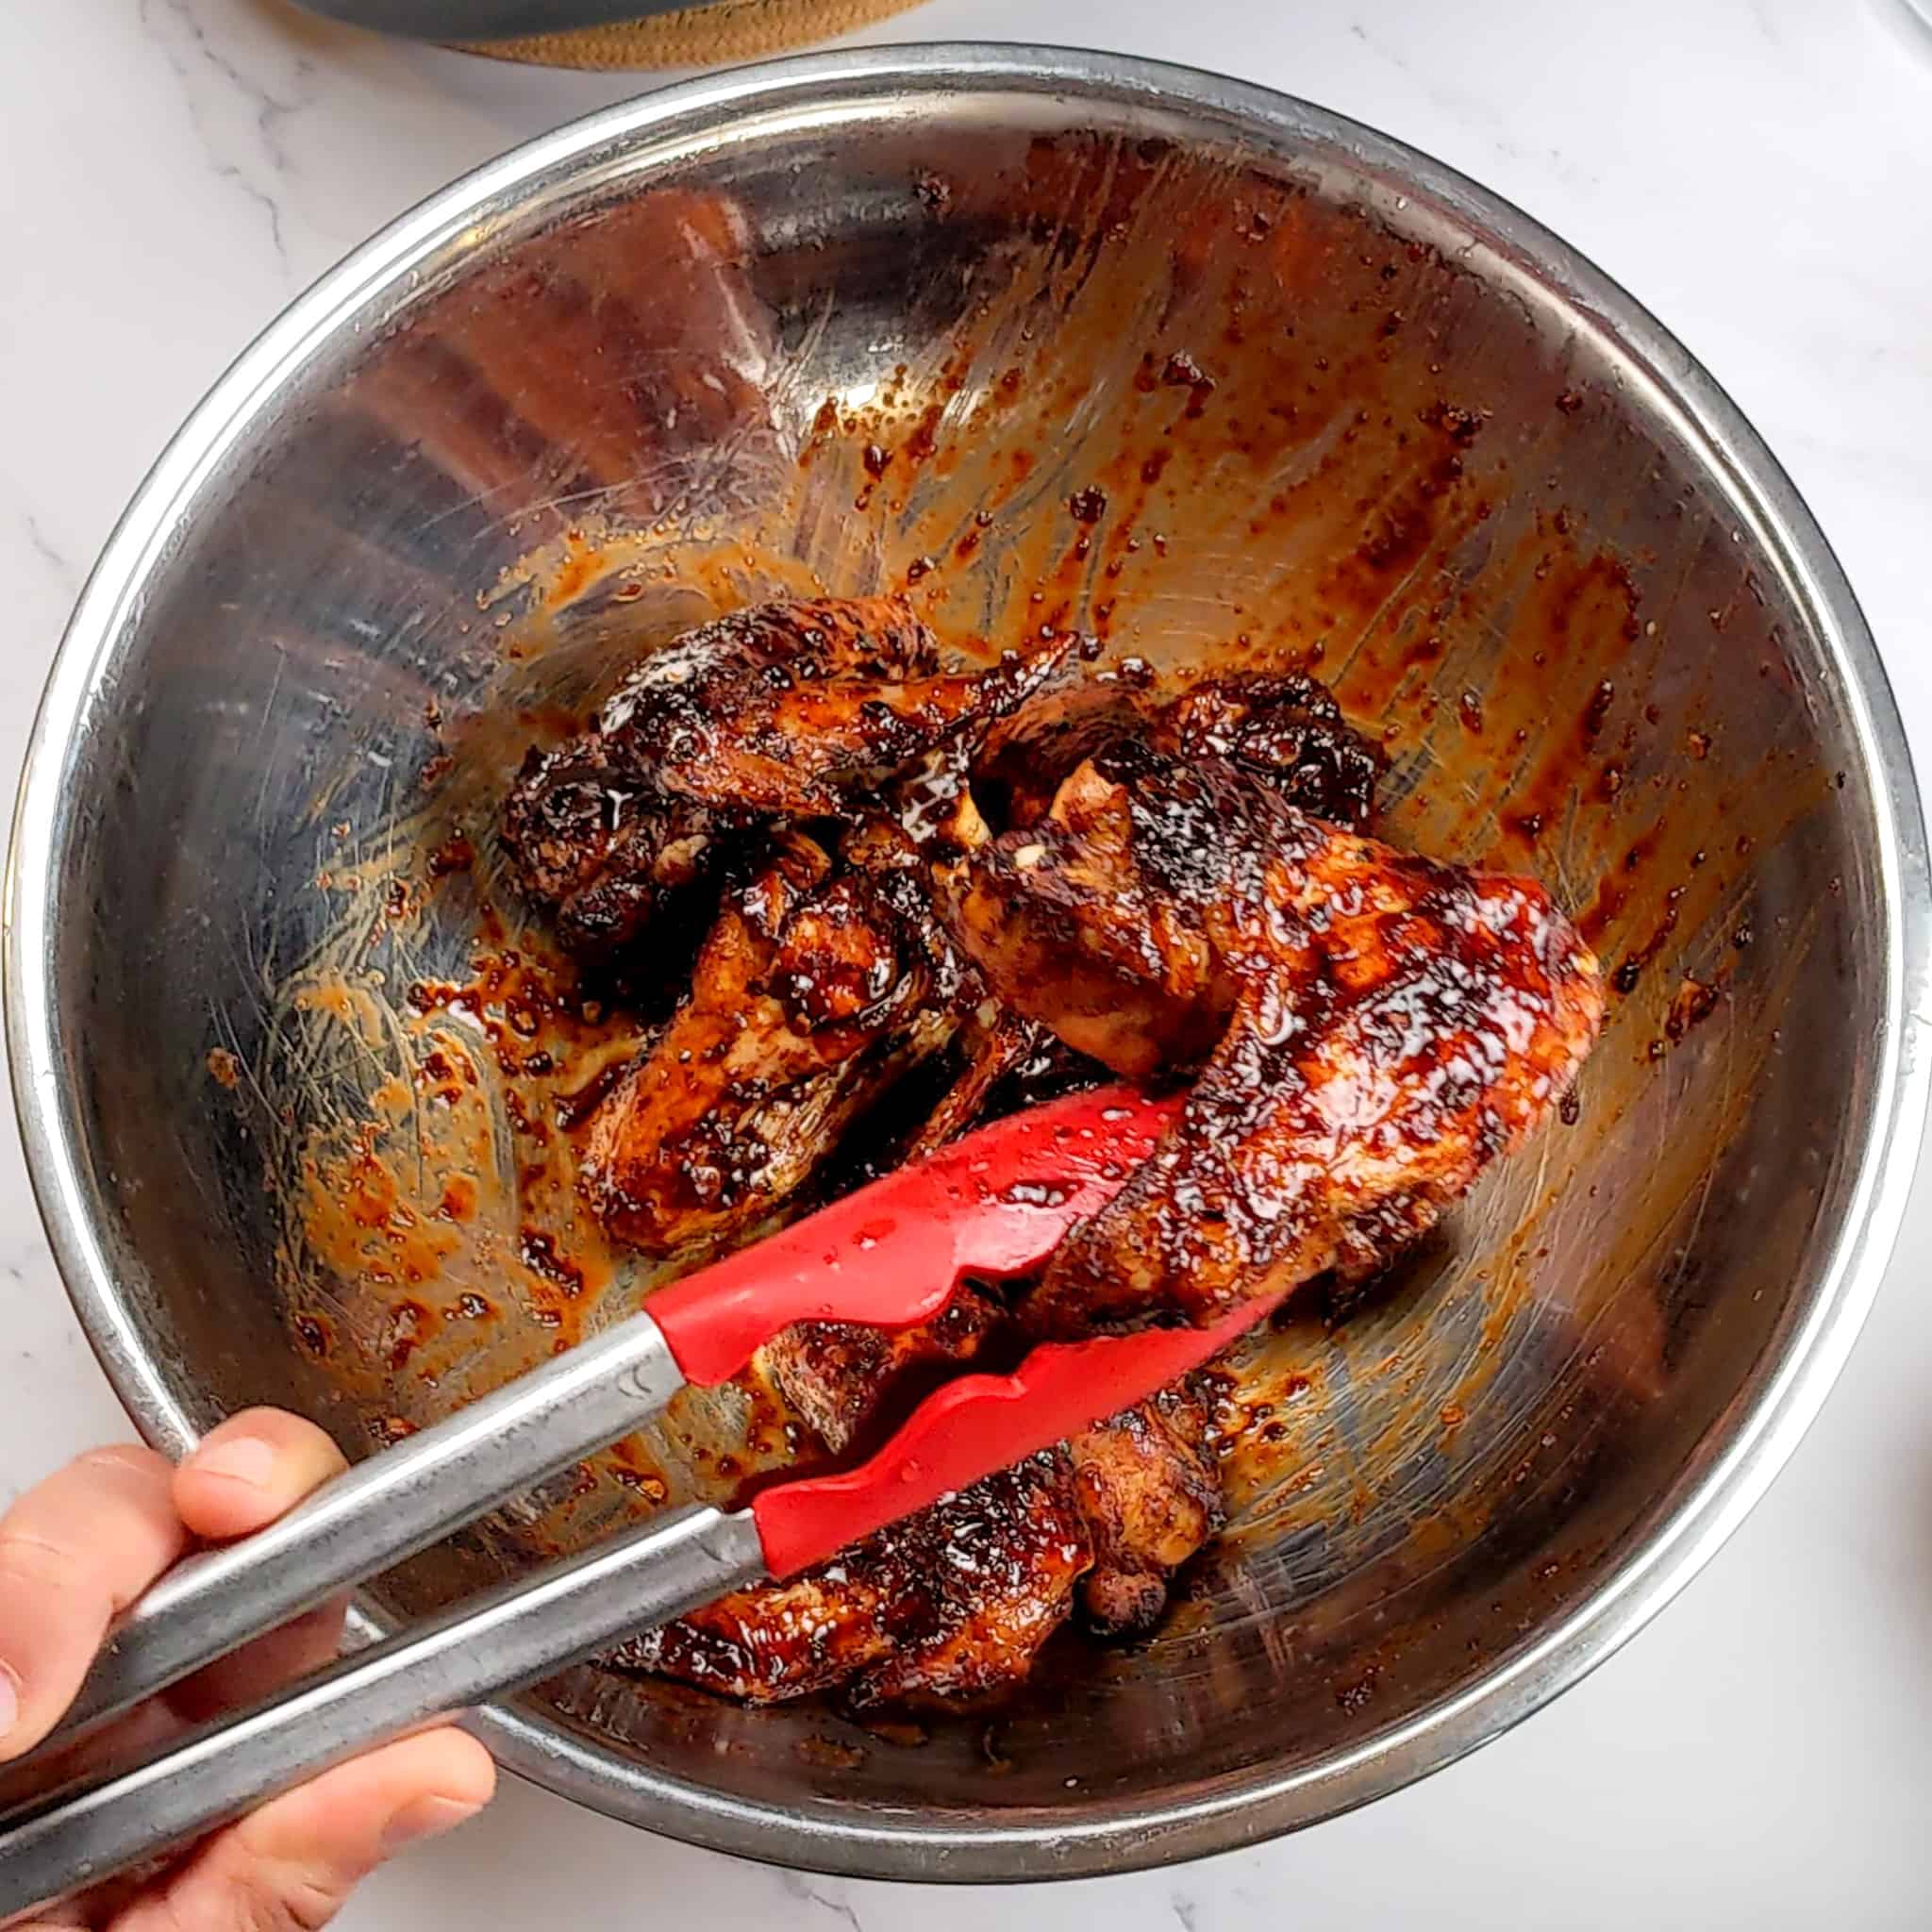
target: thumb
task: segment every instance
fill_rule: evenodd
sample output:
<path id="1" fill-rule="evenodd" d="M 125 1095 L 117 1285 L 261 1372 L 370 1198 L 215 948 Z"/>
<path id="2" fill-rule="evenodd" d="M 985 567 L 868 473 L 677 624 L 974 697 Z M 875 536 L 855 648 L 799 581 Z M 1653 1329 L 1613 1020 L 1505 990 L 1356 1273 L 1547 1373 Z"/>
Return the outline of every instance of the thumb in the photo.
<path id="1" fill-rule="evenodd" d="M 314 1932 L 334 1918 L 358 1882 L 403 1845 L 452 1828 L 478 1811 L 494 1790 L 494 1767 L 483 1745 L 458 1729 L 442 1727 L 405 1740 L 341 1765 L 272 1802 L 208 1840 L 178 1872 L 111 1921 L 113 1932 Z"/>

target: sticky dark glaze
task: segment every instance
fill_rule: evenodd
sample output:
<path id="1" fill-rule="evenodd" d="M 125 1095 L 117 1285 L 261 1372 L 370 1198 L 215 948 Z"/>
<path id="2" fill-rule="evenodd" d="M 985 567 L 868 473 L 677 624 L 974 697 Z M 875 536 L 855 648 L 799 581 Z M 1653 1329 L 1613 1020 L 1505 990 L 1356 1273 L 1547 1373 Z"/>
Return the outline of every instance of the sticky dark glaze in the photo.
<path id="1" fill-rule="evenodd" d="M 1066 656 L 1063 647 L 1008 657 L 982 672 L 941 673 L 938 641 L 902 600 L 881 598 L 767 605 L 722 618 L 646 658 L 601 708 L 599 733 L 622 769 L 672 792 L 770 816 L 837 816 L 851 789 L 902 766 L 966 725 L 986 722 L 1024 700 Z"/>
<path id="2" fill-rule="evenodd" d="M 712 876 L 725 856 L 724 841 L 753 824 L 751 815 L 719 811 L 691 800 L 656 796 L 620 768 L 598 736 L 591 735 L 546 755 L 532 748 L 502 816 L 502 832 L 531 897 L 554 908 L 559 938 L 574 950 L 593 956 L 624 946 L 670 911 L 679 897 Z"/>
<path id="3" fill-rule="evenodd" d="M 632 1640 L 606 1658 L 616 1667 L 661 1673 L 750 1703 L 769 1703 L 838 1688 L 850 1708 L 973 1706 L 1008 1691 L 1023 1680 L 1042 1644 L 1071 1613 L 1076 1580 L 1091 1560 L 1089 1540 L 1076 1508 L 1066 1454 L 1057 1449 L 1034 1457 L 864 1541 L 834 1564 L 787 1584 L 736 1592 L 684 1619 Z"/>
<path id="4" fill-rule="evenodd" d="M 895 869 L 837 871 L 834 856 L 800 832 L 781 834 L 774 860 L 723 908 L 698 956 L 689 992 L 663 1031 L 591 1113 L 579 1181 L 598 1218 L 619 1237 L 652 1255 L 715 1248 L 745 1233 L 791 1199 L 836 1147 L 852 1118 L 921 1061 L 944 1048 L 958 1029 L 961 974 L 916 897 L 893 890 Z"/>
<path id="5" fill-rule="evenodd" d="M 1098 1636 L 1122 1637 L 1150 1630 L 1166 1607 L 1171 1574 L 1198 1552 L 1222 1521 L 1221 1491 L 1208 1442 L 1211 1391 L 1198 1377 L 858 1543 L 832 1562 L 790 1582 L 741 1591 L 622 1646 L 605 1659 L 620 1669 L 658 1672 L 748 1703 L 772 1703 L 833 1690 L 849 1709 L 970 1707 L 994 1702 L 1023 1684 L 1047 1641 L 1074 1620 Z M 938 1335 L 882 1353 L 827 1324 L 783 1345 L 787 1391 L 812 1402 L 811 1383 L 833 1394 L 832 1430 L 875 1430 L 943 1340 L 952 1359 L 972 1358 L 1010 1317 L 981 1296 Z"/>
<path id="6" fill-rule="evenodd" d="M 1330 1271 L 1371 1273 L 1426 1230 L 1494 1157 L 1515 1146 L 1560 1100 L 1595 1037 L 1604 1008 L 1598 967 L 1575 931 L 1535 883 L 1439 864 L 1320 823 L 1224 760 L 1178 761 L 1129 746 L 1084 766 L 1064 786 L 1048 823 L 993 841 L 958 869 L 955 929 L 999 994 L 1120 1071 L 1141 1075 L 1208 1051 L 1183 1113 L 1147 1166 L 1061 1249 L 1028 1307 L 1034 1324 L 1055 1334 L 1158 1318 L 1205 1321 L 1249 1295 L 1275 1292 Z"/>
<path id="7" fill-rule="evenodd" d="M 1034 691 L 1066 653 L 1054 647 L 971 673 L 942 674 L 937 639 L 900 599 L 777 602 L 725 615 L 647 656 L 603 705 L 591 727 L 548 752 L 531 748 L 500 816 L 501 833 L 527 894 L 554 911 L 560 939 L 578 952 L 606 955 L 631 944 L 668 911 L 703 923 L 712 904 L 694 890 L 743 861 L 746 838 L 773 819 L 841 818 L 877 779 L 969 727 L 982 727 Z"/>
<path id="8" fill-rule="evenodd" d="M 1138 742 L 1184 759 L 1216 757 L 1260 776 L 1291 805 L 1341 824 L 1360 825 L 1369 818 L 1383 761 L 1373 745 L 1348 724 L 1332 694 L 1307 674 L 1231 674 L 1192 682 L 1177 695 L 1168 695 L 1125 671 L 1111 671 L 1032 703 L 994 727 L 973 766 L 974 794 L 991 823 L 1012 829 L 1029 825 L 1049 814 L 1056 791 L 1081 763 L 1123 744 Z"/>
<path id="9" fill-rule="evenodd" d="M 1348 724 L 1334 696 L 1311 676 L 1298 673 L 1208 678 L 1191 686 L 1159 712 L 1145 739 L 1151 748 L 1185 761 L 1223 759 L 1263 779 L 1271 791 L 1291 807 L 1340 825 L 1359 826 L 1368 821 L 1384 760 L 1371 743 Z"/>
<path id="10" fill-rule="evenodd" d="M 832 1454 L 844 1454 L 898 1401 L 915 1394 L 947 1368 L 974 1359 L 1009 1315 L 1001 1303 L 970 1284 L 962 1288 L 935 1320 L 909 1330 L 891 1331 L 859 1324 L 820 1322 L 796 1324 L 766 1348 L 763 1365 L 788 1401 Z"/>

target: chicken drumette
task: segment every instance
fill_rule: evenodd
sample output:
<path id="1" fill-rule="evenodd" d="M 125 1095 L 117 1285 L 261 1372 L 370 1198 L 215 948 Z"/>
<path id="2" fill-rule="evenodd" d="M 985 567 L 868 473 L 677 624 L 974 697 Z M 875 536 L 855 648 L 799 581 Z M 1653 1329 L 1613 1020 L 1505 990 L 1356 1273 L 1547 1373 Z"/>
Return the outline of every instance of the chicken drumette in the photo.
<path id="1" fill-rule="evenodd" d="M 525 891 L 555 913 L 560 938 L 575 950 L 603 956 L 634 941 L 661 914 L 677 908 L 756 830 L 774 822 L 850 817 L 889 775 L 950 740 L 983 728 L 1038 690 L 1069 652 L 1061 643 L 974 672 L 942 673 L 937 639 L 901 599 L 773 602 L 719 618 L 645 658 L 604 704 L 593 727 L 548 752 L 530 751 L 502 813 L 502 834 Z"/>
<path id="2" fill-rule="evenodd" d="M 1181 1116 L 1119 1196 L 1064 1243 L 1027 1308 L 1037 1330 L 1070 1334 L 1158 1319 L 1207 1322 L 1246 1297 L 1274 1294 L 1329 1270 L 1373 1270 L 1429 1227 L 1494 1157 L 1511 1149 L 1558 1103 L 1597 1034 L 1604 1004 L 1596 961 L 1539 885 L 1409 856 L 1298 811 L 1250 773 L 1212 756 L 1189 762 L 1128 745 L 1084 763 L 1062 786 L 1045 821 L 983 845 L 950 874 L 954 932 L 1000 998 L 1127 1075 L 1200 1068 Z"/>
<path id="3" fill-rule="evenodd" d="M 1071 1612 L 1075 1583 L 1091 1559 L 1064 1451 L 1045 1451 L 862 1541 L 832 1564 L 785 1583 L 738 1591 L 625 1644 L 606 1659 L 621 1667 L 659 1673 L 752 1703 L 773 1703 L 836 1688 L 852 1707 L 956 1706 L 981 1702 L 1023 1680 L 1040 1648 Z"/>
<path id="4" fill-rule="evenodd" d="M 845 840 L 833 853 L 801 832 L 776 834 L 774 856 L 746 887 L 727 898 L 696 959 L 690 991 L 662 1032 L 591 1115 L 579 1174 L 580 1186 L 601 1219 L 619 1236 L 651 1254 L 722 1247 L 788 1203 L 834 1149 L 854 1115 L 952 1041 L 978 986 L 933 918 L 917 849 L 882 823 Z"/>

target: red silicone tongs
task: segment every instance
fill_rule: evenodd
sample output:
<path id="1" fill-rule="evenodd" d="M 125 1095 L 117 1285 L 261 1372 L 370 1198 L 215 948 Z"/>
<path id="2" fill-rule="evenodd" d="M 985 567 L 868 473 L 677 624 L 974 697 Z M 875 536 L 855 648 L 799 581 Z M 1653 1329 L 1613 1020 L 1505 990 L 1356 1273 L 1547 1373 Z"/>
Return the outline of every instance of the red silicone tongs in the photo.
<path id="1" fill-rule="evenodd" d="M 1039 1269 L 1072 1227 L 1105 1205 L 1150 1153 L 1180 1103 L 1116 1087 L 1052 1102 L 973 1133 L 922 1163 L 885 1177 L 783 1232 L 658 1293 L 649 1307 L 688 1383 L 719 1384 L 745 1369 L 758 1348 L 795 1322 L 819 1319 L 900 1329 L 934 1319 L 968 1276 L 1006 1278 Z M 750 1507 L 766 1574 L 782 1578 L 823 1561 L 876 1529 L 1129 1407 L 1208 1359 L 1264 1312 L 1244 1307 L 1210 1328 L 1164 1329 L 1036 1347 L 1011 1374 L 963 1374 L 929 1396 L 883 1448 L 858 1469 L 766 1489 Z"/>
<path id="2" fill-rule="evenodd" d="M 686 1387 L 726 1383 L 786 1326 L 814 1319 L 903 1328 L 937 1316 L 965 1278 L 1015 1276 L 1041 1267 L 1071 1228 L 1108 1202 L 1151 1151 L 1179 1104 L 1112 1088 L 1051 1103 L 988 1127 L 653 1295 L 647 1307 L 556 1360 L 343 1474 L 267 1531 L 179 1566 L 143 1597 L 111 1638 L 58 1738 L 59 1741 L 429 1543 L 497 1503 L 631 1431 Z M 199 1832 L 363 1747 L 510 1689 L 740 1586 L 812 1568 L 874 1531 L 1127 1407 L 1208 1360 L 1267 1312 L 1257 1300 L 1208 1328 L 1170 1328 L 1036 1347 L 1010 1374 L 968 1374 L 945 1384 L 861 1467 L 767 1488 L 746 1509 L 687 1508 L 478 1597 L 346 1658 L 252 1711 L 223 1721 L 105 1779 L 8 1817 L 0 1839 L 0 1913 L 56 1895 L 65 1850 L 84 1842 L 92 1877 Z"/>
<path id="3" fill-rule="evenodd" d="M 1148 1156 L 1179 1103 L 1116 1087 L 1055 1101 L 980 1129 L 650 1296 L 648 1306 L 541 1368 L 353 1467 L 265 1532 L 180 1566 L 138 1603 L 102 1656 L 70 1715 L 68 1732 L 96 1724 L 270 1628 L 427 1546 L 488 1508 L 635 1430 L 688 1386 L 719 1386 L 746 1370 L 758 1348 L 793 1324 L 816 1319 L 903 1328 L 936 1317 L 966 1276 L 1001 1279 L 1039 1268 L 1075 1223 L 1098 1210 Z M 968 1376 L 935 1395 L 866 1469 L 768 1491 L 753 1507 L 770 1571 L 786 1575 L 935 1495 L 1067 1435 L 1179 1374 L 1219 1344 L 1214 1331 L 1180 1330 L 1039 1351 L 1009 1377 Z"/>

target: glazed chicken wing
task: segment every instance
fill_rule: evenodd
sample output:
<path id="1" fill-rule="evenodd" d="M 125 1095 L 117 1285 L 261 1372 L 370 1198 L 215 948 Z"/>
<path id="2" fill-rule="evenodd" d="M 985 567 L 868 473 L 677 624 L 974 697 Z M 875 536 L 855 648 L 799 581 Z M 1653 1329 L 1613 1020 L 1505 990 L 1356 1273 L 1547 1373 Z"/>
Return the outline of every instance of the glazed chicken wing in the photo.
<path id="1" fill-rule="evenodd" d="M 1028 1306 L 1036 1328 L 1060 1334 L 1176 1317 L 1205 1324 L 1244 1298 L 1275 1293 L 1331 1269 L 1370 1270 L 1427 1229 L 1492 1158 L 1515 1146 L 1561 1098 L 1597 1034 L 1604 1003 L 1596 961 L 1537 884 L 1413 858 L 1305 815 L 1232 763 L 1212 758 L 1187 764 L 1130 746 L 1082 766 L 1061 789 L 1048 821 L 983 846 L 953 874 L 953 924 L 961 942 L 1002 998 L 1121 1072 L 1138 1075 L 1207 1058 L 1180 1117 L 1123 1192 L 1065 1242 Z"/>
<path id="2" fill-rule="evenodd" d="M 1072 1501 L 1085 1543 L 1078 1594 L 1088 1624 L 1104 1634 L 1118 1635 L 1150 1628 L 1166 1604 L 1170 1578 L 1197 1552 L 1221 1523 L 1223 1500 L 1219 1474 L 1208 1443 L 1209 1413 L 1204 1378 L 1194 1376 L 1072 1438 L 1065 1446 Z M 968 1284 L 932 1323 L 892 1333 L 849 1324 L 816 1323 L 793 1327 L 763 1352 L 764 1367 L 782 1393 L 834 1453 L 846 1452 L 859 1437 L 891 1427 L 934 1381 L 976 1359 L 1003 1339 L 1015 1353 L 1025 1345 L 1008 1308 L 991 1294 Z M 864 1575 L 867 1561 L 861 1549 L 847 1566 L 851 1574 Z"/>
<path id="3" fill-rule="evenodd" d="M 1367 823 L 1383 762 L 1374 748 L 1347 724 L 1332 692 L 1314 679 L 1299 673 L 1238 675 L 1197 681 L 1155 715 L 1145 740 L 1153 750 L 1188 761 L 1207 758 L 1227 760 L 1264 782 L 1288 804 L 1325 821 L 1356 828 Z"/>
<path id="4" fill-rule="evenodd" d="M 1170 1580 L 1222 1524 L 1224 1502 L 1221 1480 L 1208 1445 L 1208 1413 L 1199 1378 L 1191 1379 L 1073 1438 L 1067 1445 L 1074 1474 L 1075 1502 L 1091 1541 L 1092 1564 L 1081 1583 L 1081 1600 L 1089 1624 L 1103 1636 L 1144 1632 L 1156 1624 L 1168 1601 Z"/>
<path id="5" fill-rule="evenodd" d="M 789 1582 L 742 1590 L 623 1645 L 607 1659 L 622 1667 L 661 1673 L 744 1701 L 768 1704 L 837 1688 L 850 1707 L 957 1707 L 982 1702 L 1023 1681 L 1043 1641 L 1065 1621 L 1090 1554 L 1065 1452 L 1049 1449 L 868 1539 L 828 1565 Z"/>
<path id="6" fill-rule="evenodd" d="M 613 1233 L 651 1254 L 719 1248 L 787 1203 L 833 1149 L 852 1117 L 917 1063 L 944 1047 L 958 1026 L 964 970 L 930 913 L 914 853 L 883 831 L 862 842 L 868 865 L 844 865 L 802 833 L 781 834 L 772 862 L 724 906 L 697 958 L 690 991 L 663 1032 L 591 1115 L 578 1176 L 585 1196 Z"/>
<path id="7" fill-rule="evenodd" d="M 1047 820 L 987 843 L 945 876 L 945 907 L 953 934 L 1006 1006 L 1048 1025 L 1067 1043 L 1129 1078 L 1145 1079 L 1170 1067 L 1187 1068 L 1204 1058 L 1224 1034 L 1241 988 L 1231 964 L 1213 947 L 1196 907 L 1147 873 L 1135 847 L 1137 825 L 1124 791 L 1089 761 L 1063 783 Z M 1205 840 L 1214 837 L 1211 807 L 1189 831 Z M 1246 863 L 1246 855 L 1231 845 L 1224 853 L 1230 863 Z M 1228 770 L 1224 784 L 1232 794 L 1239 776 Z"/>
<path id="8" fill-rule="evenodd" d="M 993 726 L 974 763 L 974 781 L 993 822 L 1016 829 L 1047 815 L 1058 787 L 1081 763 L 1131 741 L 1183 759 L 1211 757 L 1231 761 L 1267 783 L 1290 804 L 1333 823 L 1360 826 L 1370 816 L 1382 762 L 1374 748 L 1347 724 L 1332 693 L 1305 675 L 1245 673 L 1198 680 L 1166 700 L 1114 675 L 1041 695 Z"/>
<path id="9" fill-rule="evenodd" d="M 705 914 L 706 896 L 691 890 L 715 877 L 736 841 L 756 825 L 756 816 L 652 791 L 619 770 L 597 734 L 586 734 L 545 755 L 532 747 L 501 816 L 502 833 L 525 893 L 554 911 L 558 938 L 571 952 L 594 958 L 611 955 L 669 911 Z"/>
<path id="10" fill-rule="evenodd" d="M 936 1318 L 913 1327 L 894 1330 L 847 1323 L 808 1322 L 789 1328 L 762 1350 L 763 1367 L 786 1400 L 831 1452 L 841 1456 L 890 1408 L 919 1393 L 936 1373 L 972 1360 L 1008 1316 L 1000 1303 L 970 1285 L 963 1286 Z"/>
<path id="11" fill-rule="evenodd" d="M 1041 1646 L 1080 1607 L 1090 1627 L 1111 1637 L 1148 1630 L 1165 1607 L 1171 1574 L 1197 1552 L 1222 1520 L 1221 1482 L 1208 1446 L 1207 1393 L 1198 1376 L 870 1538 L 800 1578 L 741 1591 L 625 1645 L 608 1659 L 622 1667 L 656 1671 L 747 1702 L 769 1703 L 836 1689 L 849 1707 L 956 1707 L 984 1702 L 1024 1681 Z M 799 1324 L 762 1351 L 763 1369 L 789 1403 L 834 1454 L 892 1426 L 935 1379 L 974 1361 L 1003 1333 L 1011 1339 L 1011 1313 L 990 1294 L 967 1285 L 931 1324 L 898 1332 L 829 1323 Z"/>
<path id="12" fill-rule="evenodd" d="M 872 1536 L 805 1576 L 738 1591 L 623 1646 L 608 1659 L 623 1668 L 656 1671 L 744 1701 L 766 1704 L 835 1689 L 850 1707 L 955 1707 L 983 1703 L 1023 1682 L 1042 1644 L 1079 1608 L 1101 1635 L 1122 1636 L 1150 1629 L 1165 1606 L 1171 1574 L 1196 1553 L 1221 1521 L 1221 1485 L 1206 1442 L 1208 1408 L 1193 1380 Z M 880 1406 L 917 1361 L 969 1359 L 991 1335 L 996 1306 L 969 1291 L 955 1305 L 962 1320 L 948 1328 L 946 1316 L 908 1345 L 872 1331 L 815 1324 L 776 1344 L 778 1383 L 808 1417 L 829 1418 L 828 1443 L 837 1448 L 877 1419 Z"/>
<path id="13" fill-rule="evenodd" d="M 989 723 L 1034 692 L 1072 649 L 1062 642 L 970 673 L 941 673 L 937 639 L 900 599 L 877 598 L 760 606 L 721 619 L 645 659 L 602 708 L 599 731 L 621 768 L 645 777 L 658 790 L 719 806 L 793 817 L 838 816 L 856 788 L 866 789 L 966 727 Z"/>
<path id="14" fill-rule="evenodd" d="M 503 838 L 525 891 L 556 912 L 560 937 L 576 950 L 605 954 L 634 940 L 669 906 L 708 878 L 749 830 L 771 820 L 848 817 L 888 775 L 958 735 L 983 727 L 1038 690 L 1071 649 L 1063 642 L 974 672 L 942 673 L 937 639 L 901 599 L 883 598 L 769 603 L 707 624 L 644 658 L 604 705 L 593 727 L 547 753 L 531 750 L 502 812 Z"/>

